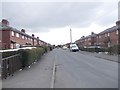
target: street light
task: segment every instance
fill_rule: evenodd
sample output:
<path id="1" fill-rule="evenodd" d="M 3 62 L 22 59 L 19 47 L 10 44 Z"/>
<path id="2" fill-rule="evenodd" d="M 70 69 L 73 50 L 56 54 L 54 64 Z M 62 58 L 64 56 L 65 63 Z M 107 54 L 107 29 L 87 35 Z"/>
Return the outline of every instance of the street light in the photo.
<path id="1" fill-rule="evenodd" d="M 118 41 L 120 45 L 120 20 L 116 22 L 116 24 L 118 32 Z"/>
<path id="2" fill-rule="evenodd" d="M 72 45 L 72 31 L 70 27 L 70 41 Z"/>
<path id="3" fill-rule="evenodd" d="M 116 23 L 117 28 L 118 32 L 118 54 L 120 54 L 120 21 L 119 19 Z"/>

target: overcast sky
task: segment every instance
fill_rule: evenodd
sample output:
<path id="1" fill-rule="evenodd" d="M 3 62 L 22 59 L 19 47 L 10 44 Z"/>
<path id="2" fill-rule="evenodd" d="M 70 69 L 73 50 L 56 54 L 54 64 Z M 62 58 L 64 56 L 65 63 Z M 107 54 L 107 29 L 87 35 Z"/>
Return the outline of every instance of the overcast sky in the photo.
<path id="1" fill-rule="evenodd" d="M 5 19 L 9 20 L 11 26 L 19 30 L 21 30 L 23 27 L 26 31 L 26 33 L 30 34 L 30 36 L 33 32 L 37 38 L 37 36 L 42 40 L 52 44 L 62 44 L 70 42 L 70 27 L 72 30 L 73 41 L 74 41 L 82 37 L 83 35 L 86 36 L 91 34 L 91 32 L 99 33 L 100 32 L 115 25 L 115 23 L 118 19 L 118 1 L 110 2 L 105 2 L 101 1 L 103 2 L 2 2 L 2 5 L 0 3 L 0 7 L 2 6 L 2 11 L 1 9 L 2 15 L 2 17 L 0 17 L 0 20 L 4 18 Z"/>

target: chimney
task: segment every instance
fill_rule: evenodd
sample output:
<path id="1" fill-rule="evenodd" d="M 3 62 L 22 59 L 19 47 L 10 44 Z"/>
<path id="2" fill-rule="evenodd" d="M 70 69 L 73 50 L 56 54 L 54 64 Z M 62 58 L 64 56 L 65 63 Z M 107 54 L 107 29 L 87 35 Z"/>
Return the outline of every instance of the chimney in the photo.
<path id="1" fill-rule="evenodd" d="M 8 26 L 9 24 L 9 23 L 6 19 L 2 19 L 2 25 L 4 26 Z"/>
<path id="2" fill-rule="evenodd" d="M 84 36 L 80 37 L 82 38 L 86 37 Z"/>
<path id="3" fill-rule="evenodd" d="M 95 32 L 91 32 L 91 35 L 95 34 L 93 33 Z"/>
<path id="4" fill-rule="evenodd" d="M 36 38 L 39 39 L 39 37 Z"/>
<path id="5" fill-rule="evenodd" d="M 32 37 L 34 37 L 34 34 L 32 34 Z"/>
<path id="6" fill-rule="evenodd" d="M 25 33 L 25 29 L 21 29 L 21 32 Z"/>

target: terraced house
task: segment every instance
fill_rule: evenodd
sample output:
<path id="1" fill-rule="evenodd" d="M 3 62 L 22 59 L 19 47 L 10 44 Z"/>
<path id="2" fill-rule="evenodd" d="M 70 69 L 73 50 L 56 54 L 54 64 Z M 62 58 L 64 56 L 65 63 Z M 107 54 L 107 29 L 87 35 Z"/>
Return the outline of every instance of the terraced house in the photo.
<path id="1" fill-rule="evenodd" d="M 3 19 L 0 25 L 0 32 L 1 36 L 0 40 L 2 42 L 0 42 L 3 50 L 4 49 L 8 49 L 19 48 L 19 47 L 27 45 L 28 46 L 38 46 L 47 45 L 49 44 L 39 39 L 39 37 L 36 38 L 33 33 L 32 36 L 31 36 L 27 34 L 26 33 L 25 29 L 21 29 L 21 31 L 18 30 L 14 28 L 9 26 L 9 22 L 5 19 Z"/>
<path id="2" fill-rule="evenodd" d="M 97 34 L 93 32 L 91 32 L 91 35 L 84 37 L 86 36 L 80 37 L 82 38 L 75 42 L 78 43 L 80 43 L 78 44 L 82 47 L 91 47 L 96 46 L 97 42 L 96 38 Z"/>
<path id="3" fill-rule="evenodd" d="M 75 42 L 81 47 L 89 47 L 87 48 L 92 47 L 99 46 L 104 48 L 109 47 L 111 47 L 115 45 L 119 45 L 118 44 L 120 40 L 118 38 L 119 34 L 118 36 L 119 33 L 117 25 L 115 26 L 114 26 L 103 31 L 97 34 L 96 34 L 92 32 L 91 35 L 85 36 L 87 37 L 84 36 L 82 37 L 78 40 Z"/>
<path id="4" fill-rule="evenodd" d="M 118 45 L 118 33 L 117 26 L 113 26 L 113 27 L 107 29 L 99 33 L 97 37 L 97 42 L 99 46 L 104 47 L 111 47 L 115 45 Z"/>

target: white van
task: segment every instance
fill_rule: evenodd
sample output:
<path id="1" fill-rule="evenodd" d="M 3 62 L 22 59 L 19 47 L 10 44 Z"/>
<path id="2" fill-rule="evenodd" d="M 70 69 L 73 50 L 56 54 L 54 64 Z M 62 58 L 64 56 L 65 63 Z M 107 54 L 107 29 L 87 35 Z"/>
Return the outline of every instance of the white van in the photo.
<path id="1" fill-rule="evenodd" d="M 70 44 L 70 51 L 74 52 L 75 50 L 75 52 L 78 51 L 79 51 L 79 49 L 77 45 L 75 44 Z"/>

